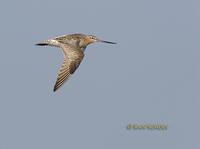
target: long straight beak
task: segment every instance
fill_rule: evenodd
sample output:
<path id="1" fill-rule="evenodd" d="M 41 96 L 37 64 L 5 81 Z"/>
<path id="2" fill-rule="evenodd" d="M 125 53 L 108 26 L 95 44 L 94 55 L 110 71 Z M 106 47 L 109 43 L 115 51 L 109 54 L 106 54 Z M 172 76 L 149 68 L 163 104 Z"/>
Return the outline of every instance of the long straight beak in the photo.
<path id="1" fill-rule="evenodd" d="M 100 40 L 102 39 L 97 39 L 97 42 L 101 42 L 111 44 L 116 44 L 118 43 L 108 41 Z"/>

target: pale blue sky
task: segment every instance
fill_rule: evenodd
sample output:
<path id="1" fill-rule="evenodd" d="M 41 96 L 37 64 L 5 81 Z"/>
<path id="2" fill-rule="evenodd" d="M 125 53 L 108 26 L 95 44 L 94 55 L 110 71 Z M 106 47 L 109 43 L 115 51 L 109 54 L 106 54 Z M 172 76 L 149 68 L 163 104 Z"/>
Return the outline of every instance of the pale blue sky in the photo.
<path id="1" fill-rule="evenodd" d="M 121 1 L 109 0 L 94 1 L 90 0 L 80 1 L 70 1 L 64 0 L 56 1 L 38 0 L 30 1 L 20 0 L 16 1 L 2 0 L 0 6 L 0 16 L 1 20 L 0 35 L 1 44 L 0 63 L 1 72 L 0 83 L 0 149 L 131 149 L 161 149 L 177 148 L 186 149 L 199 149 L 200 127 L 199 113 L 200 101 L 200 57 L 200 2 L 196 0 L 170 0 L 166 1 L 158 0 L 127 0 Z M 61 89 L 54 93 L 53 88 L 60 66 L 64 60 L 60 49 L 49 47 L 38 47 L 33 45 L 42 40 L 58 36 L 78 32 L 95 35 L 103 39 L 117 42 L 117 45 L 102 44 L 98 43 L 90 46 L 86 49 L 85 58 L 77 71 Z M 150 124 L 164 123 L 168 125 L 167 131 L 134 130 L 129 131 L 125 128 L 129 123 Z"/>

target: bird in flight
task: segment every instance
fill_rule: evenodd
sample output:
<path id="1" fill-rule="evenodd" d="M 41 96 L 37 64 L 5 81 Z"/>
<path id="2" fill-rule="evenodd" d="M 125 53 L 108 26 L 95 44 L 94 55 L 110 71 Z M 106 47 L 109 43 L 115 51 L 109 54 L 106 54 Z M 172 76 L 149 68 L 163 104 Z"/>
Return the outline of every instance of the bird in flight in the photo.
<path id="1" fill-rule="evenodd" d="M 53 39 L 46 40 L 42 42 L 36 44 L 36 45 L 41 46 L 52 46 L 61 48 L 64 55 L 64 61 L 60 69 L 54 88 L 54 92 L 61 87 L 75 71 L 79 66 L 84 56 L 84 52 L 87 46 L 90 44 L 97 42 L 101 42 L 111 44 L 117 44 L 114 42 L 106 41 L 99 39 L 92 35 L 88 35 L 82 34 L 78 33 L 80 34 L 71 34 L 57 37 Z"/>

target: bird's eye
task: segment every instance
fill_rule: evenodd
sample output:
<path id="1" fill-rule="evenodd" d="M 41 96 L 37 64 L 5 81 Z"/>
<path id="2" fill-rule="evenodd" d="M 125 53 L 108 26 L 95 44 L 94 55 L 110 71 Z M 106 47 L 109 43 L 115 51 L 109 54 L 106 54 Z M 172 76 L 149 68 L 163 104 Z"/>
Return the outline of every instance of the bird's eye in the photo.
<path id="1" fill-rule="evenodd" d="M 91 39 L 96 39 L 95 36 L 91 36 L 90 35 Z"/>

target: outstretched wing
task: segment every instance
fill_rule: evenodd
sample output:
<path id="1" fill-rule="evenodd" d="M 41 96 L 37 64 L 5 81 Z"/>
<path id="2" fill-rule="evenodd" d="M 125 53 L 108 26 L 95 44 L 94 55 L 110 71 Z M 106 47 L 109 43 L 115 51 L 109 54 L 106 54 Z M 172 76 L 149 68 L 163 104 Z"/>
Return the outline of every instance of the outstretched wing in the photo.
<path id="1" fill-rule="evenodd" d="M 80 64 L 84 56 L 84 55 L 83 51 L 72 46 L 65 44 L 64 43 L 61 47 L 63 51 L 64 55 L 64 61 L 61 67 L 58 75 L 57 80 L 54 87 L 54 91 L 55 91 L 62 86 L 65 82 L 69 78 L 71 74 L 73 74 Z"/>

